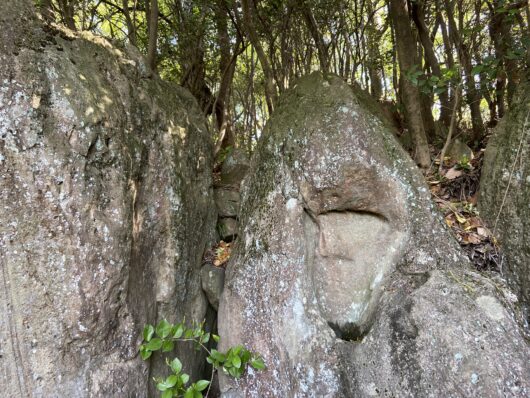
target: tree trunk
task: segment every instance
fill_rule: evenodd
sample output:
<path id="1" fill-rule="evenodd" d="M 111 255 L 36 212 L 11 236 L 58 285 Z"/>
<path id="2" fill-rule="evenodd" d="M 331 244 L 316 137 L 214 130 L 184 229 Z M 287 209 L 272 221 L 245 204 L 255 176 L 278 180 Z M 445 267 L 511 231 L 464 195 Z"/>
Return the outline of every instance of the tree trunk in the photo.
<path id="1" fill-rule="evenodd" d="M 466 95 L 466 99 L 471 113 L 473 133 L 472 139 L 476 144 L 481 140 L 484 135 L 484 126 L 480 109 L 480 102 L 482 98 L 475 86 L 474 77 L 472 73 L 472 67 L 470 51 L 465 43 L 461 39 L 454 17 L 454 8 L 451 0 L 445 0 L 446 11 L 448 17 L 450 38 L 451 38 L 457 50 L 458 56 L 465 75 Z"/>
<path id="2" fill-rule="evenodd" d="M 64 23 L 68 28 L 72 30 L 76 30 L 76 26 L 74 18 L 74 4 L 72 0 L 59 0 L 59 5 L 61 13 L 62 18 Z"/>
<path id="3" fill-rule="evenodd" d="M 441 79 L 441 71 L 438 59 L 435 53 L 433 43 L 429 35 L 429 31 L 425 22 L 424 15 L 424 5 L 423 1 L 412 2 L 412 17 L 417 28 L 418 34 L 424 50 L 424 54 L 426 62 L 430 69 L 433 75 Z M 440 119 L 446 128 L 448 128 L 451 120 L 451 108 L 449 103 L 448 92 L 445 91 L 438 94 L 440 99 L 441 108 Z"/>
<path id="4" fill-rule="evenodd" d="M 418 90 L 406 76 L 407 72 L 412 70 L 417 65 L 416 58 L 416 42 L 412 34 L 409 21 L 408 9 L 406 0 L 390 0 L 390 15 L 396 32 L 395 36 L 397 48 L 403 92 L 401 93 L 405 109 L 406 116 L 408 124 L 415 146 L 415 159 L 418 165 L 423 168 L 428 168 L 430 165 L 430 156 L 428 144 L 422 117 L 422 108 L 420 94 Z"/>
<path id="5" fill-rule="evenodd" d="M 309 5 L 306 0 L 302 3 L 301 8 L 304 19 L 317 48 L 317 52 L 322 72 L 328 72 L 328 61 L 327 48 L 324 42 L 323 37 Z"/>
<path id="6" fill-rule="evenodd" d="M 42 0 L 40 4 L 40 11 L 43 18 L 46 23 L 50 23 L 55 21 L 55 17 L 52 5 L 52 0 Z"/>
<path id="7" fill-rule="evenodd" d="M 368 58 L 366 62 L 370 81 L 370 93 L 376 100 L 380 100 L 383 94 L 382 81 L 382 72 L 383 68 L 381 64 L 381 58 L 379 46 L 382 34 L 377 31 L 375 22 L 373 19 L 373 9 L 372 0 L 367 1 L 367 11 L 370 16 L 371 20 L 368 21 L 366 28 L 367 46 Z"/>
<path id="8" fill-rule="evenodd" d="M 508 50 L 514 46 L 514 41 L 511 34 L 512 20 L 508 16 L 507 11 L 499 11 L 505 2 L 498 0 L 494 0 L 490 7 L 490 14 L 491 14 L 489 26 L 490 36 L 494 46 L 496 58 L 498 62 L 498 69 L 496 85 L 496 98 L 498 113 L 498 117 L 501 119 L 505 112 L 505 91 L 507 87 L 507 97 L 510 103 L 519 81 L 518 65 L 516 60 L 507 58 Z"/>
<path id="9" fill-rule="evenodd" d="M 158 4 L 158 0 L 150 0 L 150 5 L 148 0 L 146 0 L 146 16 L 148 16 L 148 43 L 147 60 L 148 64 L 152 71 L 156 71 L 157 58 L 157 49 L 158 27 L 158 17 L 159 11 Z"/>
<path id="10" fill-rule="evenodd" d="M 215 154 L 222 148 L 235 145 L 235 137 L 229 119 L 228 108 L 229 110 L 230 89 L 232 82 L 235 69 L 237 53 L 240 44 L 240 40 L 238 35 L 232 56 L 231 52 L 230 39 L 228 31 L 228 16 L 225 7 L 225 0 L 216 0 L 215 15 L 218 42 L 220 50 L 219 72 L 221 77 L 219 92 L 215 104 L 215 112 L 217 127 L 219 134 L 219 139 L 216 145 Z"/>
<path id="11" fill-rule="evenodd" d="M 132 45 L 136 47 L 137 46 L 136 33 L 136 27 L 134 22 L 131 18 L 129 10 L 129 0 L 122 0 L 123 13 L 126 21 L 127 27 L 127 32 L 129 41 Z"/>
<path id="12" fill-rule="evenodd" d="M 265 78 L 265 88 L 267 107 L 270 115 L 273 111 L 275 102 L 276 102 L 276 86 L 274 80 L 274 74 L 268 59 L 264 51 L 254 25 L 254 4 L 253 0 L 243 0 L 241 1 L 244 25 L 246 34 L 255 50 L 263 70 Z"/>

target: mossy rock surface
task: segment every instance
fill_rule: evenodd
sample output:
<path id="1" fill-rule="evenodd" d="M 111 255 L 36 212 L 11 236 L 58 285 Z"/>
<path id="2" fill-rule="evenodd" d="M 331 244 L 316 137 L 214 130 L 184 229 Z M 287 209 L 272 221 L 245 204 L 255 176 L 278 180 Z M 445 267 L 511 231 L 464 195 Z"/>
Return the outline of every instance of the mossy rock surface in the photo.
<path id="1" fill-rule="evenodd" d="M 159 358 L 145 364 L 137 355 L 143 326 L 159 319 L 200 321 L 209 316 L 199 276 L 203 250 L 216 230 L 211 177 L 212 147 L 204 118 L 192 95 L 178 86 L 163 81 L 149 73 L 142 56 L 131 48 L 119 48 L 93 35 L 44 27 L 34 14 L 32 1 L 0 1 L 0 265 L 3 281 L 0 286 L 0 395 L 8 397 L 76 397 L 147 396 L 152 382 L 150 373 L 162 375 L 166 367 Z M 187 372 L 199 377 L 204 360 L 189 346 L 176 353 L 188 366 Z"/>
<path id="2" fill-rule="evenodd" d="M 518 294 L 522 305 L 525 309 L 527 322 L 530 322 L 530 83 L 528 79 L 521 84 L 513 102 L 512 107 L 495 129 L 486 149 L 480 187 L 479 207 L 481 214 L 488 222 L 490 227 L 499 239 L 504 258 L 502 271 Z"/>
<path id="3" fill-rule="evenodd" d="M 220 375 L 221 390 L 226 397 L 277 397 L 462 396 L 489 397 L 526 395 L 530 384 L 529 348 L 513 316 L 506 287 L 475 272 L 433 208 L 429 192 L 417 167 L 396 141 L 390 129 L 365 102 L 362 96 L 337 77 L 315 73 L 300 79 L 283 95 L 260 140 L 247 177 L 243 182 L 239 237 L 227 269 L 225 285 L 219 309 L 219 326 L 222 350 L 240 343 L 263 355 L 268 370 L 248 374 L 236 382 Z"/>

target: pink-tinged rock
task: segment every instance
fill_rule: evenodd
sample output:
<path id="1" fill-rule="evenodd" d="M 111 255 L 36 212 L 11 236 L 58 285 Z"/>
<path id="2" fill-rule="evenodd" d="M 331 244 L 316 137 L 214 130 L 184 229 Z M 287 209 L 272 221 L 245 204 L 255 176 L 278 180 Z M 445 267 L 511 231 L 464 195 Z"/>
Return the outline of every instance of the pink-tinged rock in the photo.
<path id="1" fill-rule="evenodd" d="M 493 282 L 472 270 L 470 264 L 433 209 L 429 193 L 419 171 L 388 129 L 370 109 L 371 105 L 337 77 L 315 73 L 301 79 L 283 95 L 263 134 L 242 187 L 239 239 L 227 269 L 224 291 L 220 302 L 219 323 L 222 351 L 240 343 L 263 356 L 267 370 L 249 372 L 237 381 L 221 375 L 220 386 L 224 397 L 473 397 L 526 396 L 530 391 L 530 349 L 515 321 L 510 301 L 513 296 L 500 279 Z"/>

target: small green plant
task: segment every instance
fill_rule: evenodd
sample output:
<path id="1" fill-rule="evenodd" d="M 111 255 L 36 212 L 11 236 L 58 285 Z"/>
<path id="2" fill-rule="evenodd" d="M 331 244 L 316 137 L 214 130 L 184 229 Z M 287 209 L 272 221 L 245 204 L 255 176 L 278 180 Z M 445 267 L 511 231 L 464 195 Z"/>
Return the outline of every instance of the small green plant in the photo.
<path id="1" fill-rule="evenodd" d="M 472 170 L 473 168 L 470 162 L 470 159 L 465 155 L 463 155 L 456 165 L 456 168 L 459 169 L 463 170 L 468 171 Z"/>
<path id="2" fill-rule="evenodd" d="M 205 396 L 207 397 L 215 371 L 220 369 L 226 374 L 236 378 L 241 377 L 249 365 L 256 370 L 266 369 L 263 359 L 242 346 L 231 347 L 225 354 L 214 349 L 210 349 L 206 346 L 212 338 L 215 343 L 219 342 L 219 336 L 204 331 L 204 323 L 194 324 L 191 328 L 187 328 L 184 323 L 172 324 L 163 318 L 156 326 L 146 325 L 143 331 L 143 341 L 139 348 L 140 356 L 145 360 L 149 359 L 154 351 L 172 352 L 176 342 L 192 342 L 198 350 L 204 350 L 208 355 L 207 362 L 212 365 L 212 373 L 210 381 L 202 380 L 189 384 L 189 375 L 182 373 L 182 362 L 177 358 L 170 360 L 166 357 L 166 362 L 172 373 L 164 379 L 155 377 L 156 387 L 161 393 L 162 398 L 182 397 L 187 398 L 203 398 L 203 391 L 207 389 Z"/>

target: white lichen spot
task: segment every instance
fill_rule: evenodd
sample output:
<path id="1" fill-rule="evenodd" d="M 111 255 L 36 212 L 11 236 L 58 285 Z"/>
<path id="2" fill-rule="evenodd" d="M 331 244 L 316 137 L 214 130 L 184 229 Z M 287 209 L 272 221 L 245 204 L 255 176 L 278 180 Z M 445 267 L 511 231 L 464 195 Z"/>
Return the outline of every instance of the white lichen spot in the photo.
<path id="1" fill-rule="evenodd" d="M 504 319 L 504 307 L 500 304 L 498 300 L 491 296 L 481 296 L 476 299 L 476 301 L 479 306 L 485 313 L 489 318 L 496 321 L 500 321 Z"/>
<path id="2" fill-rule="evenodd" d="M 298 200 L 295 198 L 291 198 L 287 201 L 286 206 L 286 208 L 289 212 L 290 211 L 296 208 L 298 203 Z"/>

